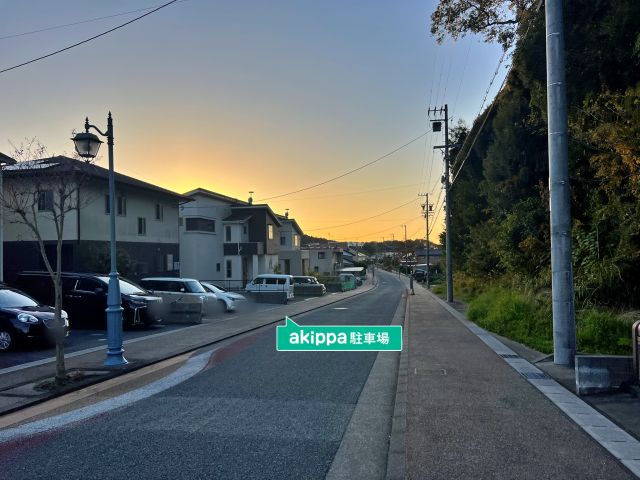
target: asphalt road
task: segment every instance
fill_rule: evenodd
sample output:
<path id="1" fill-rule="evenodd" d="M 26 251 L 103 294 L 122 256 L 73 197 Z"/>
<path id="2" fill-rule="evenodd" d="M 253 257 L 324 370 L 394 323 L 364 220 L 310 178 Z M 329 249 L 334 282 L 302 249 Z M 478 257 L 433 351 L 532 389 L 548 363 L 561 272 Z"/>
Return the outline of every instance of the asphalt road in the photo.
<path id="1" fill-rule="evenodd" d="M 43 342 L 36 343 L 22 344 L 14 351 L 0 353 L 0 369 L 19 365 L 55 356 L 55 348 L 47 345 Z M 65 353 L 70 353 L 107 344 L 106 330 L 94 329 L 72 329 L 65 342 Z M 256 313 L 274 308 L 274 305 L 255 302 L 248 294 L 247 299 L 237 303 L 235 312 L 221 312 L 210 316 L 204 321 L 214 321 L 231 319 L 238 315 Z M 156 334 L 162 332 L 181 329 L 190 325 L 160 323 L 151 327 L 142 327 L 124 330 L 122 338 L 126 341 L 132 339 Z M 298 297 L 290 301 L 291 304 L 304 300 L 304 297 Z"/>
<path id="2" fill-rule="evenodd" d="M 63 478 L 67 479 L 114 478 L 184 479 L 205 478 L 244 479 L 297 478 L 304 479 L 325 478 L 376 356 L 376 352 L 276 352 L 275 347 L 275 326 L 229 345 L 217 351 L 209 368 L 184 383 L 128 407 L 59 431 L 2 446 L 0 450 L 0 477 L 13 479 Z M 325 307 L 296 318 L 298 324 L 366 324 L 377 325 L 390 323 L 400 300 L 402 288 L 396 278 L 386 277 L 373 292 Z"/>

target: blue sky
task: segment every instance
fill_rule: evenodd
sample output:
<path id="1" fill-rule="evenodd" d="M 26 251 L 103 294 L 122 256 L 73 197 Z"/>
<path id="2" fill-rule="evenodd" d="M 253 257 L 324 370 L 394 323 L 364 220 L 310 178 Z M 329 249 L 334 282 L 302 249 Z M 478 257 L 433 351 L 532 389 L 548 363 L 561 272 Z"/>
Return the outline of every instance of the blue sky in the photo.
<path id="1" fill-rule="evenodd" d="M 439 46 L 429 34 L 429 20 L 435 1 L 226 1 L 184 0 L 104 37 L 61 54 L 1 75 L 3 115 L 0 119 L 0 151 L 11 154 L 12 143 L 35 136 L 55 154 L 71 151 L 70 132 L 81 128 L 86 115 L 99 126 L 105 126 L 107 110 L 114 112 L 117 170 L 177 191 L 186 191 L 199 186 L 244 199 L 252 189 L 257 199 L 278 195 L 335 176 L 382 155 L 427 130 L 426 107 L 448 103 L 454 118 L 471 122 L 477 113 L 502 51 L 471 37 Z M 426 190 L 438 194 L 442 157 L 430 147 L 443 141 L 433 133 L 397 154 L 355 174 L 317 189 L 269 202 L 279 212 L 288 207 L 304 229 L 336 239 L 379 240 L 405 234 L 400 224 L 409 223 L 408 236 L 424 237 L 417 194 Z M 163 2 L 112 0 L 108 2 L 85 1 L 1 0 L 0 37 L 153 6 Z M 132 18 L 143 12 L 33 34 L 0 39 L 0 70 L 84 39 Z M 416 203 L 364 222 L 331 230 L 325 227 L 367 218 L 415 198 Z"/>

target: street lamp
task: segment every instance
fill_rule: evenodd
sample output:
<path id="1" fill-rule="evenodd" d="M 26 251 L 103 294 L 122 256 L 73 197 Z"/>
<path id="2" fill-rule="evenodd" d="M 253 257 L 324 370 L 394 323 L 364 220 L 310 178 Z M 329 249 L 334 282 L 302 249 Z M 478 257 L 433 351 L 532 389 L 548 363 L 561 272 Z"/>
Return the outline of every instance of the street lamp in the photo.
<path id="1" fill-rule="evenodd" d="M 115 210 L 115 192 L 113 147 L 114 143 L 112 115 L 109 111 L 108 118 L 108 124 L 106 133 L 89 123 L 88 117 L 85 122 L 85 132 L 76 134 L 72 139 L 75 144 L 76 151 L 82 158 L 95 158 L 102 142 L 95 134 L 89 132 L 90 127 L 107 139 L 109 163 L 109 203 L 110 225 L 110 267 L 107 303 L 107 357 L 103 365 L 110 366 L 124 365 L 128 363 L 123 354 L 122 325 L 123 321 L 120 289 L 116 263 L 116 233 Z"/>

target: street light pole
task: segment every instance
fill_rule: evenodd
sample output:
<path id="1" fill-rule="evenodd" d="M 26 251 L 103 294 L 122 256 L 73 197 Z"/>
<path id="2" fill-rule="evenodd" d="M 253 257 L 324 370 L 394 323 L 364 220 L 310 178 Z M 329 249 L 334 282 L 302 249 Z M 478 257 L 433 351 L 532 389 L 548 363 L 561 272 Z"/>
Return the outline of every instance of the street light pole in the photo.
<path id="1" fill-rule="evenodd" d="M 113 124 L 111 112 L 109 112 L 107 122 L 107 131 L 103 132 L 95 126 L 90 124 L 87 117 L 85 123 L 85 133 L 77 134 L 73 139 L 76 145 L 76 150 L 81 157 L 88 158 L 95 158 L 101 141 L 93 134 L 89 133 L 89 129 L 92 128 L 107 139 L 109 162 L 109 203 L 110 225 L 110 268 L 107 301 L 107 357 L 103 365 L 110 366 L 119 366 L 129 363 L 124 357 L 122 326 L 123 322 L 122 314 L 121 295 L 119 285 L 119 276 L 117 272 L 116 255 L 116 234 L 114 160 L 113 147 L 114 143 Z"/>

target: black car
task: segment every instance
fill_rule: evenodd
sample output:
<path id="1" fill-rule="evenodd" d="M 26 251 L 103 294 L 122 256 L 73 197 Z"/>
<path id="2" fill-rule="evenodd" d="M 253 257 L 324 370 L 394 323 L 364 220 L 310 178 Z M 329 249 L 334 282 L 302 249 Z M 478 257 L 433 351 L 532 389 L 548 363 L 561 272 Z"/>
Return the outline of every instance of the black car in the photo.
<path id="1" fill-rule="evenodd" d="M 108 275 L 64 272 L 62 276 L 62 306 L 68 312 L 72 328 L 106 328 L 106 321 L 107 296 L 109 279 Z M 139 326 L 149 326 L 161 321 L 162 313 L 162 298 L 152 295 L 143 288 L 128 280 L 120 278 L 119 283 L 123 312 L 123 323 L 125 327 Z M 52 303 L 54 295 L 53 286 L 50 276 L 47 272 L 22 272 L 16 279 L 16 286 L 43 303 Z"/>
<path id="2" fill-rule="evenodd" d="M 19 343 L 37 340 L 55 344 L 56 333 L 64 338 L 68 335 L 69 325 L 67 313 L 62 310 L 62 320 L 64 324 L 56 327 L 54 323 L 54 308 L 39 303 L 29 296 L 18 290 L 4 286 L 0 286 L 0 352 L 9 350 Z"/>

